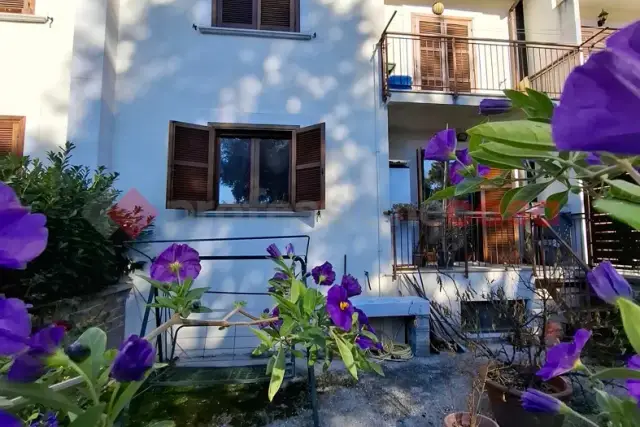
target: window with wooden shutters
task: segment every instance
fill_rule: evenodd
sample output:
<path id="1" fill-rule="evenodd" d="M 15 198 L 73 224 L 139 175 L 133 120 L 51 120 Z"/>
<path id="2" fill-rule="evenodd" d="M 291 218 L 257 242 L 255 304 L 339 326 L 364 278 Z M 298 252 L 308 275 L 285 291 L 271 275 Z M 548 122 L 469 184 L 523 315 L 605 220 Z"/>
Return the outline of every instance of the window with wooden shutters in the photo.
<path id="1" fill-rule="evenodd" d="M 21 116 L 0 116 L 0 156 L 12 153 L 19 155 L 23 155 L 23 150 L 25 126 L 25 117 Z"/>
<path id="2" fill-rule="evenodd" d="M 172 122 L 169 131 L 169 164 L 167 184 L 167 208 L 194 210 L 311 210 L 324 209 L 324 123 L 301 129 L 293 126 L 222 124 L 211 124 L 204 126 Z"/>
<path id="3" fill-rule="evenodd" d="M 481 203 L 483 212 L 487 213 L 482 229 L 483 239 L 483 254 L 485 262 L 493 264 L 501 264 L 508 263 L 516 264 L 519 260 L 518 234 L 517 222 L 512 219 L 502 219 L 500 212 L 500 203 L 505 193 L 512 188 L 509 184 L 501 188 L 487 188 L 482 190 Z M 489 179 L 499 177 L 503 171 L 498 169 L 491 168 L 489 173 L 484 177 Z"/>
<path id="4" fill-rule="evenodd" d="M 461 19 L 440 18 L 432 16 L 414 15 L 413 19 L 415 31 L 423 37 L 419 37 L 419 50 L 416 54 L 416 74 L 423 90 L 447 90 L 457 92 L 462 91 L 467 92 L 471 91 L 472 61 L 470 47 L 468 39 L 469 35 L 469 25 L 470 21 Z M 451 37 L 461 37 L 457 39 Z"/>
<path id="5" fill-rule="evenodd" d="M 289 31 L 294 32 L 299 31 L 299 0 L 212 0 L 214 6 L 213 11 L 212 22 L 212 26 L 259 29 L 264 30 Z"/>
<path id="6" fill-rule="evenodd" d="M 8 13 L 29 14 L 33 14 L 35 6 L 35 0 L 0 0 L 0 13 Z"/>

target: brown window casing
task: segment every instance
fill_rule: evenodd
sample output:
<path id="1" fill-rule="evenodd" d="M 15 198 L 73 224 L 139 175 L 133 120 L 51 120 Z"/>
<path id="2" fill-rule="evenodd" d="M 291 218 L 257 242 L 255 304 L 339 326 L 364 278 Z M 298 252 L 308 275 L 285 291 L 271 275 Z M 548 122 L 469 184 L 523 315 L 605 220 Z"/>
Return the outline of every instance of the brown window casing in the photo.
<path id="1" fill-rule="evenodd" d="M 24 137 L 26 120 L 24 116 L 0 116 L 0 156 L 12 153 L 20 156 L 23 155 Z"/>
<path id="2" fill-rule="evenodd" d="M 34 14 L 35 6 L 35 0 L 0 0 L 0 13 L 5 13 L 28 14 Z"/>
<path id="3" fill-rule="evenodd" d="M 264 30 L 298 32 L 300 31 L 299 24 L 300 17 L 299 0 L 212 0 L 212 26 L 223 27 L 255 29 Z"/>
<path id="4" fill-rule="evenodd" d="M 258 125 L 211 123 L 207 126 L 171 121 L 169 127 L 167 189 L 166 208 L 171 209 L 180 209 L 192 211 L 231 210 L 287 210 L 304 211 L 325 209 L 325 124 L 321 123 L 303 128 L 292 126 Z M 219 204 L 220 172 L 220 138 L 236 137 L 250 140 L 250 189 L 249 203 L 237 204 Z M 285 203 L 259 203 L 259 189 L 259 149 L 260 139 L 289 139 L 289 200 Z"/>

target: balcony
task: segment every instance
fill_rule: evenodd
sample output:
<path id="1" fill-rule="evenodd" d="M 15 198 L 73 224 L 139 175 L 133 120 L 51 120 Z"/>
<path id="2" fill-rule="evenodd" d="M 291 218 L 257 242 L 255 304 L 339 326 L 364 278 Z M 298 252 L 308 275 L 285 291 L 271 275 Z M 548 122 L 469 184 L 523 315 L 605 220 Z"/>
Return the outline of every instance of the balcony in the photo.
<path id="1" fill-rule="evenodd" d="M 392 93 L 411 92 L 436 93 L 456 95 L 502 96 L 505 89 L 523 89 L 527 87 L 548 93 L 553 98 L 559 98 L 565 80 L 573 68 L 582 63 L 588 54 L 594 51 L 593 47 L 537 42 L 459 37 L 455 36 L 400 33 L 384 33 L 380 43 L 382 85 L 383 97 L 386 102 Z"/>

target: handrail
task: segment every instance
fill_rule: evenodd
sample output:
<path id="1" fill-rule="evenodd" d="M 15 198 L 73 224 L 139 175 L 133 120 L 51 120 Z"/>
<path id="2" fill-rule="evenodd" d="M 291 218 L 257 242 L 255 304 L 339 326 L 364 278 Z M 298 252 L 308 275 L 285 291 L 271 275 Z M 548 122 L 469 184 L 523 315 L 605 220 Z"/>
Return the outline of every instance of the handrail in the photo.
<path id="1" fill-rule="evenodd" d="M 507 39 L 485 38 L 470 37 L 454 36 L 435 33 L 431 34 L 411 33 L 399 32 L 388 32 L 383 35 L 383 37 L 394 36 L 398 36 L 414 38 L 436 38 L 447 39 L 466 40 L 484 42 L 496 42 L 513 44 L 532 45 L 569 48 L 578 49 L 581 45 L 573 44 L 564 44 L 549 42 L 540 42 L 524 40 Z"/>

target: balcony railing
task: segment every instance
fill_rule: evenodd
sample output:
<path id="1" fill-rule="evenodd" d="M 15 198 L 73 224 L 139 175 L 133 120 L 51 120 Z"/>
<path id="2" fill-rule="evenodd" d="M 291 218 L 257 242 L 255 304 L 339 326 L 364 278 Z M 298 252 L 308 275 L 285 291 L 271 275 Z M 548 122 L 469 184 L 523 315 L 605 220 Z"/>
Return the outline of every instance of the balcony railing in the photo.
<path id="1" fill-rule="evenodd" d="M 439 212 L 414 211 L 394 212 L 391 218 L 392 248 L 394 272 L 408 268 L 440 269 L 463 268 L 466 274 L 473 267 L 529 265 L 543 266 L 576 264 L 575 259 L 547 230 L 528 214 L 519 215 L 505 220 L 498 213 L 468 211 L 446 214 Z M 550 224 L 574 250 L 579 252 L 580 240 L 580 218 L 569 215 L 562 214 Z"/>
<path id="2" fill-rule="evenodd" d="M 397 33 L 385 33 L 380 42 L 383 96 L 386 100 L 391 90 L 419 91 L 488 96 L 501 96 L 504 89 L 522 89 L 527 87 L 548 93 L 553 98 L 559 97 L 565 80 L 574 67 L 583 63 L 586 54 L 593 51 L 593 47 L 524 41 L 457 37 L 444 35 L 432 35 Z"/>

